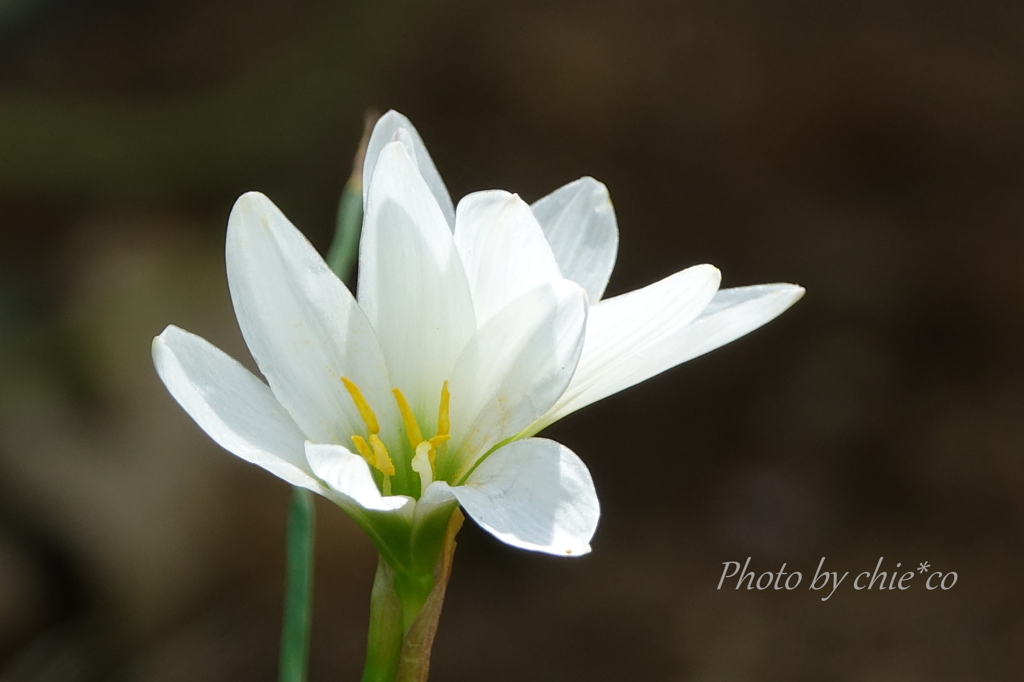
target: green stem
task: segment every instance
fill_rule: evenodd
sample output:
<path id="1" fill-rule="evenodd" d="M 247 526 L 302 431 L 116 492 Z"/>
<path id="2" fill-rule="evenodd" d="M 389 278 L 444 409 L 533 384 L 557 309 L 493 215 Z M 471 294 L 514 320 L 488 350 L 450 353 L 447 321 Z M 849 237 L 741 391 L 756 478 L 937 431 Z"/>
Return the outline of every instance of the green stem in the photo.
<path id="1" fill-rule="evenodd" d="M 367 653 L 362 682 L 393 682 L 398 665 L 403 637 L 403 615 L 394 582 L 395 571 L 379 556 L 377 570 L 371 594 L 371 603 Z"/>
<path id="2" fill-rule="evenodd" d="M 286 587 L 279 673 L 279 682 L 302 682 L 306 680 L 313 587 L 313 570 L 315 511 L 313 494 L 307 490 L 295 487 L 290 505 L 287 533 Z"/>
<path id="3" fill-rule="evenodd" d="M 362 682 L 426 682 L 432 646 L 441 613 L 455 547 L 455 536 L 462 525 L 463 515 L 459 509 L 455 509 L 448 523 L 441 555 L 432 570 L 422 573 L 398 573 L 380 557 L 371 597 L 371 610 L 366 662 Z"/>

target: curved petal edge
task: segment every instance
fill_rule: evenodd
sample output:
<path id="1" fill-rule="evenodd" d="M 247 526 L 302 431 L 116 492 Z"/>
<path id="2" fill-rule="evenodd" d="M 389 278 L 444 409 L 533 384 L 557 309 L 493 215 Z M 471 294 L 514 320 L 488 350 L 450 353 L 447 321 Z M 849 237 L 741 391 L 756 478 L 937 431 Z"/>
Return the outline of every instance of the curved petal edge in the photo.
<path id="1" fill-rule="evenodd" d="M 304 435 L 266 385 L 235 360 L 202 338 L 171 325 L 152 341 L 152 354 L 157 373 L 173 397 L 197 424 L 219 445 L 240 458 L 263 468 L 287 482 L 323 494 L 323 488 L 312 475 L 303 451 Z"/>
<path id="2" fill-rule="evenodd" d="M 603 295 L 616 260 L 619 237 L 615 213 L 608 191 L 604 184 L 590 177 L 583 177 L 560 188 L 531 205 L 531 209 L 541 226 L 564 276 L 576 282 L 586 290 L 591 302 L 596 303 Z"/>
<path id="3" fill-rule="evenodd" d="M 533 433 L 578 409 L 662 372 L 720 347 L 758 328 L 781 314 L 803 296 L 804 288 L 791 284 L 768 284 L 718 290 L 692 321 L 667 327 L 654 343 L 648 343 L 632 354 L 622 353 L 622 361 L 616 366 L 601 367 L 594 363 L 587 367 L 587 350 L 586 346 L 577 373 L 562 399 L 526 433 Z M 591 308 L 591 320 L 600 315 L 599 305 Z"/>
<path id="4" fill-rule="evenodd" d="M 368 189 L 381 152 L 387 144 L 401 138 L 414 160 L 418 169 L 438 203 L 450 229 L 454 230 L 455 218 L 455 209 L 447 189 L 421 137 L 409 119 L 396 111 L 390 110 L 379 119 L 375 125 L 368 142 L 362 170 L 363 206 L 367 205 Z M 404 135 L 398 131 L 405 131 Z"/>
<path id="5" fill-rule="evenodd" d="M 576 454 L 561 444 L 547 439 L 532 438 L 513 442 L 499 449 L 479 464 L 462 485 L 452 487 L 452 492 L 469 515 L 482 527 L 503 542 L 512 546 L 559 556 L 579 556 L 590 552 L 590 541 L 595 533 L 600 514 L 599 502 L 589 470 Z"/>
<path id="6" fill-rule="evenodd" d="M 363 458 L 351 452 L 343 446 L 332 444 L 317 444 L 307 441 L 305 445 L 305 453 L 313 472 L 329 486 L 331 490 L 352 500 L 362 508 L 369 511 L 393 511 L 401 508 L 411 502 L 411 498 L 403 496 L 385 496 L 381 494 L 374 480 L 368 464 Z"/>

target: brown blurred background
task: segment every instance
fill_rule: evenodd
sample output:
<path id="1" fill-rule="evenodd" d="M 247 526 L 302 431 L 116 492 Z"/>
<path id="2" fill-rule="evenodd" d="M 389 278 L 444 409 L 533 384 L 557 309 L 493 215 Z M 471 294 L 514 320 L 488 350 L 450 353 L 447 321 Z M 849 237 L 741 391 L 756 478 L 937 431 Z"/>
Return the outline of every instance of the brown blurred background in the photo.
<path id="1" fill-rule="evenodd" d="M 752 336 L 600 403 L 548 430 L 589 462 L 604 508 L 592 555 L 568 562 L 507 548 L 466 523 L 434 656 L 433 681 L 597 680 L 879 682 L 1024 680 L 1024 230 L 1024 5 L 996 0 L 724 1 L 429 3 L 389 0 L 346 5 L 314 0 L 4 0 L 0 10 L 0 681 L 273 681 L 276 668 L 287 486 L 215 447 L 168 397 L 150 365 L 149 340 L 173 321 L 249 362 L 229 305 L 222 255 L 226 217 L 235 196 L 248 189 L 264 190 L 320 248 L 325 248 L 367 107 L 400 109 L 417 124 L 454 196 L 497 186 L 533 199 L 584 174 L 609 185 L 620 222 L 621 250 L 610 294 L 634 289 L 688 265 L 709 261 L 723 269 L 725 286 L 794 280 L 810 292 L 792 311 Z M 374 563 L 372 547 L 340 510 L 321 503 L 311 680 L 358 680 Z M 960 574 L 953 590 L 871 593 L 842 588 L 826 603 L 814 592 L 715 591 L 722 563 L 751 557 L 754 569 L 812 571 L 823 555 L 831 571 L 870 571 L 879 557 Z"/>

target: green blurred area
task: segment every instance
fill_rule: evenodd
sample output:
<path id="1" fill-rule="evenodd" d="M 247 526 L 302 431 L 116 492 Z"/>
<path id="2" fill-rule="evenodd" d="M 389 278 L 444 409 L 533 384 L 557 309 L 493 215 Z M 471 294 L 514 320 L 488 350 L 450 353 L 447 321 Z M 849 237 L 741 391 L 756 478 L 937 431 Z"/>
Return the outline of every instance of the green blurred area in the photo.
<path id="1" fill-rule="evenodd" d="M 433 680 L 1016 680 L 1024 676 L 1024 364 L 1020 351 L 1024 335 L 1024 33 L 1024 8 L 1001 2 L 657 2 L 439 2 L 8 0 L 0 10 L 0 680 L 272 680 L 276 670 L 288 487 L 214 447 L 165 393 L 150 365 L 149 342 L 169 322 L 197 332 L 252 367 L 231 311 L 223 269 L 223 237 L 230 205 L 243 190 L 264 190 L 321 249 L 327 246 L 367 109 L 397 108 L 415 121 L 454 197 L 499 186 L 532 200 L 584 174 L 604 181 L 615 199 L 622 244 L 610 294 L 631 290 L 697 262 L 718 264 L 726 286 L 795 280 L 810 292 L 791 312 L 752 336 L 575 415 L 549 431 L 589 463 L 604 512 L 592 555 L 570 563 L 510 550 L 466 523 L 435 650 Z M 374 551 L 344 514 L 320 501 L 311 680 L 356 679 L 362 660 Z M 878 558 L 959 571 L 959 584 L 948 593 L 843 593 L 823 604 L 811 593 L 715 591 L 722 563 L 751 556 L 757 570 L 813 570 L 820 556 L 840 570 L 869 570 Z"/>
<path id="2" fill-rule="evenodd" d="M 302 27 L 301 45 L 281 45 L 279 51 L 204 88 L 175 92 L 148 92 L 145 97 L 133 97 L 133 93 L 94 93 L 86 87 L 45 89 L 41 92 L 13 88 L 0 98 L 0 127 L 4 132 L 0 148 L 0 182 L 11 192 L 42 193 L 61 199 L 163 200 L 200 195 L 266 174 L 268 170 L 302 162 L 322 146 L 340 141 L 339 130 L 359 117 L 358 102 L 365 100 L 372 73 L 389 65 L 388 43 L 401 39 L 403 3 L 382 3 L 373 9 L 338 3 L 318 7 L 316 21 Z M 243 38 L 238 46 L 266 52 L 259 44 L 246 45 Z M 76 14 L 88 14 L 86 9 L 76 8 Z"/>

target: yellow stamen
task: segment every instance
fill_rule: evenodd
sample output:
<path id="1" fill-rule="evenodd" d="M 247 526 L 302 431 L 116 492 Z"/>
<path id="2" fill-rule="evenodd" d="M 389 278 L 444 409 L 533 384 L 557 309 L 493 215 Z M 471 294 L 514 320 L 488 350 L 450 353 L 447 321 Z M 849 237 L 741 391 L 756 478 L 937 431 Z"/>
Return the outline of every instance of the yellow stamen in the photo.
<path id="1" fill-rule="evenodd" d="M 365 439 L 357 435 L 353 435 L 351 438 L 354 445 L 359 455 L 363 457 L 371 466 L 375 465 L 375 457 L 373 451 Z"/>
<path id="2" fill-rule="evenodd" d="M 352 399 L 369 432 L 368 440 L 356 434 L 351 437 L 353 443 L 358 453 L 372 466 L 384 474 L 383 486 L 385 495 L 390 494 L 390 477 L 394 475 L 396 471 L 394 465 L 384 444 L 379 437 L 379 425 L 374 413 L 357 385 L 346 377 L 342 377 L 341 380 Z"/>
<path id="3" fill-rule="evenodd" d="M 359 413 L 371 434 L 377 434 L 379 431 L 379 426 L 374 413 L 358 387 L 355 383 L 342 376 L 341 380 L 352 398 Z"/>
<path id="4" fill-rule="evenodd" d="M 450 400 L 450 396 L 447 379 L 443 384 L 441 391 L 441 398 L 439 407 L 438 420 L 437 436 L 446 435 L 450 432 L 449 406 Z"/>
<path id="5" fill-rule="evenodd" d="M 373 465 L 379 470 L 387 476 L 393 476 L 395 473 L 395 468 L 385 446 L 376 433 L 372 433 L 369 437 L 369 442 L 372 447 L 374 458 Z"/>
<path id="6" fill-rule="evenodd" d="M 354 434 L 351 438 L 354 445 L 359 455 L 363 457 L 369 464 L 383 473 L 387 478 L 395 474 L 395 468 L 384 444 L 376 434 L 369 435 L 369 442 L 360 436 Z"/>
<path id="7" fill-rule="evenodd" d="M 396 400 L 405 428 L 407 437 L 411 447 L 415 449 L 424 440 L 415 418 L 407 401 L 403 394 L 397 387 L 392 390 Z"/>

